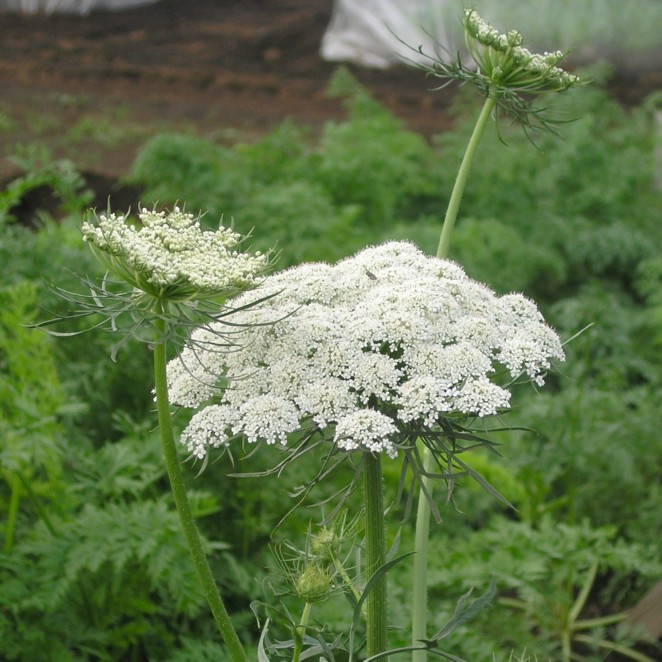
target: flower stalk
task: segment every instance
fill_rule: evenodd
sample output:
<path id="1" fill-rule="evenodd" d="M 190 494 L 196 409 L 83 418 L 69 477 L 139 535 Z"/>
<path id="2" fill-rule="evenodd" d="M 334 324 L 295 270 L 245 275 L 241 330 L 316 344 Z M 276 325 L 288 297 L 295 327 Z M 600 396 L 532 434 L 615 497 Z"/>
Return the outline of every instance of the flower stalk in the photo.
<path id="1" fill-rule="evenodd" d="M 426 474 L 431 473 L 434 465 L 434 459 L 430 450 L 424 446 L 423 451 L 423 462 L 424 474 L 421 478 L 422 485 L 420 489 L 417 510 L 414 551 L 412 601 L 412 646 L 416 646 L 426 637 L 427 621 L 427 581 L 428 545 L 431 511 L 429 500 L 433 493 L 433 482 Z M 442 228 L 436 256 L 441 259 L 447 258 L 450 248 L 450 241 L 455 225 L 459 209 L 476 151 L 497 101 L 496 95 L 491 95 L 486 99 L 464 154 L 452 191 Z M 428 653 L 424 650 L 414 650 L 412 654 L 412 662 L 426 662 Z"/>
<path id="2" fill-rule="evenodd" d="M 171 419 L 166 350 L 168 340 L 178 337 L 181 331 L 213 317 L 218 320 L 232 313 L 232 309 L 217 311 L 222 302 L 244 290 L 254 287 L 268 263 L 268 256 L 260 253 L 250 254 L 237 250 L 244 237 L 221 225 L 214 231 L 202 228 L 201 219 L 175 206 L 170 212 L 141 209 L 136 223 L 124 215 L 111 213 L 89 216 L 81 226 L 82 235 L 96 257 L 109 270 L 101 285 L 83 279 L 92 294 L 80 295 L 57 289 L 58 294 L 80 308 L 69 317 L 57 317 L 39 325 L 44 326 L 70 319 L 100 314 L 104 319 L 93 328 L 104 327 L 113 332 L 123 332 L 123 337 L 113 350 L 111 357 L 131 338 L 147 342 L 153 351 L 155 392 L 162 449 L 171 488 L 182 528 L 193 563 L 216 624 L 233 662 L 248 662 L 248 658 L 231 621 L 213 577 L 191 509 L 177 454 Z M 227 342 L 217 336 L 215 346 L 228 346 Z M 119 283 L 109 280 L 109 273 L 119 277 Z"/>
<path id="3" fill-rule="evenodd" d="M 219 631 L 225 642 L 233 662 L 248 662 L 248 658 L 232 624 L 210 569 L 193 516 L 177 454 L 171 420 L 166 371 L 166 343 L 164 339 L 166 328 L 165 320 L 157 319 L 153 322 L 157 332 L 157 339 L 153 347 L 155 388 L 159 425 L 163 452 L 171 488 L 182 527 L 193 562 L 204 593 Z"/>
<path id="4" fill-rule="evenodd" d="M 452 191 L 442 228 L 436 256 L 445 260 L 449 254 L 451 237 L 476 152 L 490 118 L 498 108 L 511 114 L 521 122 L 525 130 L 532 126 L 530 117 L 536 119 L 541 127 L 549 129 L 551 122 L 531 107 L 529 101 L 520 96 L 523 92 L 534 94 L 546 91 L 562 91 L 578 83 L 578 78 L 555 66 L 565 57 L 561 51 L 539 55 L 530 52 L 522 46 L 523 36 L 515 30 L 502 34 L 481 19 L 475 9 L 466 9 L 464 13 L 465 38 L 468 50 L 477 67 L 477 73 L 457 62 L 448 64 L 441 61 L 434 61 L 428 72 L 437 77 L 471 83 L 483 93 L 486 98 L 464 154 Z M 412 605 L 412 647 L 418 646 L 426 636 L 427 618 L 427 580 L 428 544 L 433 484 L 429 476 L 434 465 L 434 459 L 429 448 L 425 447 L 422 452 L 424 473 L 422 477 L 417 510 L 414 554 Z M 428 656 L 426 650 L 413 650 L 411 662 L 426 662 Z"/>
<path id="5" fill-rule="evenodd" d="M 312 609 L 313 603 L 311 602 L 305 602 L 304 608 L 302 614 L 299 625 L 295 628 L 294 639 L 294 646 L 292 662 L 299 662 L 303 646 L 305 633 Z"/>
<path id="6" fill-rule="evenodd" d="M 428 547 L 431 511 L 429 500 L 432 496 L 433 482 L 428 476 L 424 475 L 420 477 L 422 483 L 419 495 L 417 509 L 414 548 L 412 594 L 412 647 L 420 646 L 421 640 L 425 639 L 427 634 L 427 581 Z M 423 466 L 425 473 L 431 473 L 434 458 L 426 446 L 423 451 Z M 413 650 L 412 655 L 412 662 L 425 662 L 427 658 L 427 652 L 423 650 Z"/>
<path id="7" fill-rule="evenodd" d="M 338 452 L 363 452 L 361 477 L 365 485 L 367 568 L 366 606 L 370 655 L 385 655 L 387 624 L 383 508 L 378 455 L 415 454 L 407 441 L 427 430 L 434 452 L 450 458 L 461 452 L 454 443 L 451 448 L 438 430 L 448 415 L 474 417 L 493 416 L 508 406 L 511 393 L 490 378 L 497 366 L 517 378 L 524 373 L 541 386 L 552 358 L 564 359 L 560 341 L 531 301 L 519 295 L 496 296 L 486 287 L 468 278 L 457 264 L 426 255 L 408 242 L 393 242 L 368 248 L 335 264 L 306 264 L 266 277 L 258 291 L 244 293 L 234 300 L 233 324 L 242 326 L 241 343 L 231 352 L 219 352 L 214 341 L 221 329 L 213 323 L 194 331 L 179 357 L 167 365 L 172 402 L 197 410 L 180 438 L 192 455 L 204 460 L 213 449 L 228 447 L 239 434 L 249 443 L 265 442 L 286 449 L 289 434 L 298 430 L 330 440 Z M 417 580 L 420 595 L 425 593 L 424 564 Z M 425 631 L 425 607 L 422 601 L 421 629 Z M 233 387 L 217 389 L 216 385 L 230 383 Z M 419 452 L 409 461 L 419 463 Z"/>
<path id="8" fill-rule="evenodd" d="M 468 144 L 455 181 L 442 228 L 436 256 L 440 258 L 447 258 L 449 254 L 451 236 L 454 229 L 460 205 L 468 179 L 475 154 L 488 122 L 497 102 L 497 96 L 493 93 L 486 99 Z"/>

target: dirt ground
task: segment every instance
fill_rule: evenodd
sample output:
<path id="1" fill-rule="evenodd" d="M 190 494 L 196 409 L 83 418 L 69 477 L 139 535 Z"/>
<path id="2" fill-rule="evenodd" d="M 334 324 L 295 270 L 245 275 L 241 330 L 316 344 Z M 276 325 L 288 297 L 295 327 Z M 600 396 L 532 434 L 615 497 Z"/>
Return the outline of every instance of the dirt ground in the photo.
<path id="1" fill-rule="evenodd" d="M 344 115 L 339 100 L 325 98 L 327 83 L 337 65 L 322 61 L 318 53 L 321 39 L 330 18 L 333 0 L 163 0 L 157 4 L 120 12 L 94 12 L 87 16 L 0 14 L 0 106 L 5 120 L 0 132 L 0 180 L 6 180 L 15 168 L 7 158 L 17 142 L 40 140 L 50 144 L 56 155 L 67 155 L 83 168 L 111 178 L 125 174 L 145 133 L 127 131 L 120 140 L 103 139 L 104 117 L 131 127 L 189 127 L 209 136 L 232 128 L 239 136 L 258 135 L 288 117 L 315 126 Z M 421 73 L 402 66 L 383 71 L 351 68 L 362 83 L 410 127 L 427 135 L 442 131 L 449 123 L 447 111 L 453 92 L 430 93 L 431 82 Z M 644 71 L 617 71 L 610 84 L 614 95 L 626 104 L 637 103 L 652 90 L 662 88 L 661 67 L 649 67 Z M 82 126 L 77 139 L 57 142 L 69 127 Z"/>

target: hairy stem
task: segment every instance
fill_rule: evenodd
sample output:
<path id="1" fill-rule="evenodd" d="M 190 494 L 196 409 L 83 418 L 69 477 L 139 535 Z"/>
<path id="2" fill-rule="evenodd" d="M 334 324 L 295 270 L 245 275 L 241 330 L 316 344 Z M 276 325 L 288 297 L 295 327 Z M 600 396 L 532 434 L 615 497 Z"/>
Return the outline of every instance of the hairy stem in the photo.
<path id="1" fill-rule="evenodd" d="M 412 597 L 412 646 L 420 646 L 420 641 L 427 637 L 427 578 L 428 546 L 430 522 L 430 504 L 428 499 L 432 497 L 433 484 L 431 479 L 425 475 L 420 477 L 422 485 L 419 495 L 416 521 Z M 425 473 L 431 473 L 434 463 L 432 454 L 426 446 L 423 451 L 423 466 Z M 414 650 L 412 654 L 412 662 L 425 662 L 427 658 L 427 652 L 423 650 Z"/>
<path id="2" fill-rule="evenodd" d="M 364 476 L 365 524 L 366 552 L 366 572 L 368 582 L 384 564 L 386 558 L 381 458 L 379 454 L 365 453 Z M 367 657 L 387 651 L 388 614 L 387 595 L 387 578 L 385 573 L 374 581 L 366 600 L 367 642 Z"/>
<path id="3" fill-rule="evenodd" d="M 173 495 L 185 537 L 202 587 L 220 634 L 225 642 L 233 662 L 248 662 L 248 658 L 227 613 L 204 552 L 199 533 L 192 514 L 176 450 L 171 420 L 166 371 L 165 323 L 158 319 L 155 324 L 159 339 L 154 346 L 154 364 L 155 386 L 160 433 L 165 461 Z"/>
<path id="4" fill-rule="evenodd" d="M 299 662 L 304 640 L 305 631 L 309 620 L 311 611 L 313 606 L 311 602 L 306 602 L 302 614 L 299 625 L 295 628 L 294 641 L 294 646 L 292 662 Z"/>

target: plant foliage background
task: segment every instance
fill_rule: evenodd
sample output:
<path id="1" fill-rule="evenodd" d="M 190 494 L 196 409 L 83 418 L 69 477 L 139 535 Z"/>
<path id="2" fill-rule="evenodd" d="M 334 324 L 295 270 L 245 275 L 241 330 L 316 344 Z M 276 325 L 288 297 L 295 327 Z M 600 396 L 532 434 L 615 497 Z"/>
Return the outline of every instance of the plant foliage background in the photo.
<path id="1" fill-rule="evenodd" d="M 631 607 L 661 577 L 662 441 L 658 428 L 662 385 L 662 255 L 659 130 L 653 118 L 659 97 L 624 111 L 595 84 L 554 100 L 557 113 L 573 122 L 561 125 L 561 138 L 540 136 L 535 147 L 505 123 L 483 140 L 463 204 L 451 254 L 470 274 L 501 293 L 516 290 L 533 297 L 568 344 L 566 364 L 544 393 L 522 388 L 505 424 L 533 429 L 497 434 L 502 457 L 477 453 L 470 462 L 517 507 L 511 511 L 470 481 L 458 486 L 431 538 L 431 609 L 438 630 L 452 615 L 457 599 L 471 587 L 481 592 L 494 576 L 498 595 L 492 607 L 449 638 L 447 648 L 468 660 L 554 659 L 574 600 L 594 565 L 598 568 L 582 617 L 610 615 Z M 72 163 L 52 160 L 35 144 L 16 154 L 26 173 L 0 193 L 0 262 L 5 266 L 0 292 L 0 479 L 0 660 L 223 660 L 221 646 L 206 614 L 168 495 L 154 424 L 149 353 L 136 343 L 123 350 L 116 365 L 108 359 L 113 338 L 97 333 L 56 341 L 25 326 L 61 306 L 42 281 L 73 289 L 78 285 L 67 269 L 93 276 L 97 269 L 79 235 L 81 215 L 91 199 Z M 347 119 L 326 124 L 320 135 L 287 121 L 257 141 L 232 143 L 189 134 L 162 133 L 145 142 L 126 180 L 144 187 L 143 204 L 171 205 L 184 200 L 189 211 L 206 210 L 211 225 L 224 216 L 241 234 L 252 230 L 254 248 L 278 247 L 280 268 L 309 260 L 334 261 L 370 243 L 407 238 L 434 254 L 443 212 L 478 106 L 467 95 L 457 95 L 455 129 L 429 141 L 408 130 L 341 69 L 333 78 L 329 92 L 346 99 Z M 197 476 L 197 467 L 188 467 L 194 506 L 216 572 L 242 635 L 254 651 L 258 633 L 249 603 L 265 598 L 265 579 L 273 565 L 269 544 L 274 526 L 295 503 L 287 494 L 316 475 L 316 459 L 299 462 L 279 477 L 226 479 L 226 473 L 264 470 L 279 461 L 269 448 L 246 459 L 223 457 Z M 40 215 L 32 229 L 16 223 L 11 215 L 24 192 L 47 182 L 62 202 L 60 219 Z M 318 511 L 299 508 L 273 533 L 274 540 L 301 540 Z M 340 598 L 325 601 L 316 612 L 320 623 L 343 630 L 347 604 Z M 413 523 L 404 520 L 404 503 L 394 503 L 389 537 L 401 536 L 401 550 L 411 545 Z M 405 570 L 394 569 L 392 620 L 405 626 L 408 616 L 398 598 L 410 581 Z M 313 501 L 333 495 L 349 480 L 341 471 L 315 489 Z M 580 646 L 585 660 L 606 659 L 590 641 L 606 634 L 597 627 Z M 396 495 L 400 468 L 386 463 L 387 494 Z"/>

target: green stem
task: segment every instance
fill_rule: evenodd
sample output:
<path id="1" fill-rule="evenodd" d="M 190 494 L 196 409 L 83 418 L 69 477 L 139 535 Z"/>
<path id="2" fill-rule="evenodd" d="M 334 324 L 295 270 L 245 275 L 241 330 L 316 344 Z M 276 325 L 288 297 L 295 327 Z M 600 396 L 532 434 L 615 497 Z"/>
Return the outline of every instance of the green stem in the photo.
<path id="1" fill-rule="evenodd" d="M 386 558 L 381 458 L 379 454 L 365 453 L 364 472 L 365 528 L 366 548 L 366 570 L 368 582 L 383 567 Z M 387 651 L 388 614 L 387 595 L 387 574 L 382 574 L 374 583 L 366 599 L 367 643 L 367 657 Z"/>
<path id="2" fill-rule="evenodd" d="M 561 641 L 561 662 L 570 662 L 572 653 L 572 643 L 571 645 L 572 634 L 569 626 L 566 624 L 561 631 L 560 635 Z"/>
<path id="3" fill-rule="evenodd" d="M 17 475 L 29 497 L 38 515 L 40 516 L 51 535 L 56 536 L 56 531 L 48 515 L 35 494 L 30 483 L 23 473 L 17 470 Z"/>
<path id="4" fill-rule="evenodd" d="M 574 627 L 575 622 L 583 609 L 594 583 L 597 574 L 598 566 L 597 560 L 592 563 L 581 590 L 575 602 L 568 615 L 568 622 L 570 627 Z"/>
<path id="5" fill-rule="evenodd" d="M 7 520 L 5 531 L 4 551 L 7 555 L 12 551 L 20 497 L 20 478 L 14 473 L 9 481 L 10 487 L 10 497 Z"/>
<path id="6" fill-rule="evenodd" d="M 305 632 L 310 616 L 311 611 L 313 606 L 311 602 L 306 602 L 302 614 L 299 625 L 295 629 L 294 644 L 294 648 L 292 662 L 299 662 L 302 649 Z"/>
<path id="7" fill-rule="evenodd" d="M 352 593 L 357 602 L 360 598 L 360 592 L 352 580 L 344 566 L 340 560 L 335 554 L 331 554 L 331 558 L 333 562 L 335 570 L 336 570 L 342 579 L 345 585 Z"/>
<path id="8" fill-rule="evenodd" d="M 597 645 L 601 648 L 614 652 L 638 662 L 654 662 L 654 659 L 644 654 L 638 652 L 630 647 L 605 640 L 598 640 Z M 577 635 L 576 640 L 591 645 L 595 644 L 595 640 L 593 637 L 584 635 Z"/>
<path id="9" fill-rule="evenodd" d="M 412 608 L 412 645 L 418 645 L 418 641 L 426 636 L 427 616 L 427 582 L 428 544 L 431 509 L 423 488 L 431 495 L 432 491 L 431 481 L 423 475 L 421 479 L 422 485 L 419 495 L 416 524 Z M 454 229 L 461 201 L 466 185 L 474 156 L 497 100 L 493 94 L 486 99 L 468 144 L 453 187 L 443 225 L 437 252 L 437 258 L 446 258 L 449 253 L 451 235 Z M 423 465 L 426 472 L 430 472 L 433 465 L 433 457 L 427 446 L 423 452 Z M 426 651 L 412 651 L 412 662 L 425 662 L 428 656 Z"/>
<path id="10" fill-rule="evenodd" d="M 447 210 L 438 247 L 437 257 L 444 258 L 448 256 L 451 237 L 468 177 L 476 150 L 481 139 L 488 121 L 496 103 L 496 96 L 490 95 L 486 100 L 466 149 L 463 159 L 458 172 Z"/>
<path id="11" fill-rule="evenodd" d="M 233 662 L 248 662 L 248 658 L 227 613 L 204 552 L 197 527 L 192 514 L 177 454 L 171 420 L 166 371 L 166 361 L 165 322 L 160 319 L 154 322 L 159 340 L 154 344 L 154 364 L 155 386 L 158 416 L 163 452 L 172 491 L 183 530 L 200 582 L 219 631 L 225 642 Z"/>
<path id="12" fill-rule="evenodd" d="M 427 567 L 430 520 L 430 504 L 428 499 L 432 497 L 433 485 L 431 479 L 424 475 L 420 477 L 422 486 L 419 495 L 416 520 L 414 566 L 413 572 L 412 611 L 412 646 L 419 646 L 421 640 L 426 638 L 427 634 Z M 431 473 L 433 466 L 433 455 L 426 446 L 423 451 L 423 466 L 425 473 Z M 414 650 L 412 654 L 412 662 L 426 662 L 428 656 L 426 650 Z"/>
<path id="13" fill-rule="evenodd" d="M 623 612 L 619 613 L 590 619 L 585 619 L 575 622 L 573 628 L 574 633 L 583 630 L 592 629 L 600 627 L 603 627 L 624 621 L 627 617 L 627 613 Z"/>

